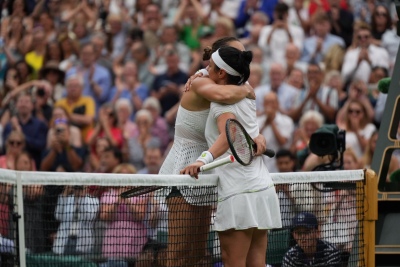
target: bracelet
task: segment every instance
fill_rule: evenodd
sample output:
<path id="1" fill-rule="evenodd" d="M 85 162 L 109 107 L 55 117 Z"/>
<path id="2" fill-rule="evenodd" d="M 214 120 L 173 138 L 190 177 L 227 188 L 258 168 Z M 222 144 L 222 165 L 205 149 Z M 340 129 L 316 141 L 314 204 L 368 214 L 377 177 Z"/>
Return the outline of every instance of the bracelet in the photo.
<path id="1" fill-rule="evenodd" d="M 199 70 L 194 74 L 202 73 L 204 77 L 205 76 L 209 76 L 209 71 L 208 73 L 207 69 L 203 69 L 205 68 Z"/>
<path id="2" fill-rule="evenodd" d="M 214 159 L 214 158 L 211 152 L 207 151 L 203 151 L 199 157 L 198 156 L 197 161 L 200 161 L 204 163 L 205 164 L 211 163 Z"/>

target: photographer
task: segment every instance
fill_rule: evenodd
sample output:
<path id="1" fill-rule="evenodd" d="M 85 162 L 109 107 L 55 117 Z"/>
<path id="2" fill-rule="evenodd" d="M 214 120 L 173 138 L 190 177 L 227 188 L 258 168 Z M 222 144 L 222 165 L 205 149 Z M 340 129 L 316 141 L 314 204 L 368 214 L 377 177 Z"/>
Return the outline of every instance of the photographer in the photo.
<path id="1" fill-rule="evenodd" d="M 35 107 L 33 113 L 38 119 L 44 122 L 48 125 L 51 117 L 52 115 L 52 108 L 48 103 L 49 98 L 51 98 L 52 92 L 52 87 L 50 83 L 46 81 L 39 81 L 39 83 L 36 88 L 35 93 Z"/>
<path id="2" fill-rule="evenodd" d="M 42 80 L 33 80 L 28 82 L 27 82 L 20 85 L 6 95 L 1 104 L 3 108 L 8 108 L 11 103 L 15 102 L 15 98 L 22 92 L 31 92 L 34 100 L 34 107 L 33 116 L 45 123 L 48 124 L 51 116 L 52 110 L 51 106 L 47 103 L 52 94 L 52 86 L 49 82 Z"/>
<path id="3" fill-rule="evenodd" d="M 70 128 L 67 120 L 63 119 L 56 119 L 54 122 L 54 128 L 55 136 L 50 144 L 50 148 L 45 151 L 40 168 L 43 171 L 54 171 L 61 170 L 65 171 L 70 172 L 78 171 L 81 167 L 83 163 L 83 152 L 84 152 L 82 148 L 73 146 L 70 137 Z"/>

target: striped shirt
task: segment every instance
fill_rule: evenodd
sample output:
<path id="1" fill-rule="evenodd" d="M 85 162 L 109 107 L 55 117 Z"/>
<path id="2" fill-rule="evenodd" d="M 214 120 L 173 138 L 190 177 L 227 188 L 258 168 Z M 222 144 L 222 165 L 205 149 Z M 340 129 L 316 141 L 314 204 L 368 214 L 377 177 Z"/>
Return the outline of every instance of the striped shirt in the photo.
<path id="1" fill-rule="evenodd" d="M 282 263 L 282 267 L 297 267 L 312 266 L 316 267 L 320 266 L 329 267 L 337 267 L 341 266 L 341 255 L 338 249 L 333 245 L 325 241 L 318 239 L 317 242 L 317 250 L 313 258 L 307 258 L 305 254 L 298 244 L 296 245 L 289 250 L 285 255 Z"/>

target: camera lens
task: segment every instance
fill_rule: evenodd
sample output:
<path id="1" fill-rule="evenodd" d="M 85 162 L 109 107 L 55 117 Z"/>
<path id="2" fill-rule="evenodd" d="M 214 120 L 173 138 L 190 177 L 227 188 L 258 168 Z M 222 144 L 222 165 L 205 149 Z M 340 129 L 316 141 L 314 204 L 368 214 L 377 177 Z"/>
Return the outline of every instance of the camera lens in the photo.
<path id="1" fill-rule="evenodd" d="M 37 91 L 37 95 L 40 96 L 44 96 L 45 94 L 45 90 L 43 88 L 39 88 Z"/>

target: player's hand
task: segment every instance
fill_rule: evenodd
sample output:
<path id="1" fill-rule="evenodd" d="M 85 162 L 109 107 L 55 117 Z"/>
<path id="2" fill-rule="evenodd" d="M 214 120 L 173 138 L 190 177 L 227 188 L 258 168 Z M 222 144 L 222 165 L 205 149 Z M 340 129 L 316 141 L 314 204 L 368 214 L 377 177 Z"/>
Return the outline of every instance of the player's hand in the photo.
<path id="1" fill-rule="evenodd" d="M 255 156 L 257 156 L 261 155 L 265 152 L 267 148 L 266 141 L 265 137 L 261 134 L 259 134 L 255 139 L 254 137 L 254 141 L 256 144 L 256 151 Z"/>
<path id="2" fill-rule="evenodd" d="M 186 167 L 180 171 L 180 174 L 187 175 L 187 174 L 198 179 L 198 175 L 200 171 L 200 169 L 199 168 L 204 165 L 204 163 L 200 161 L 197 161 Z"/>
<path id="3" fill-rule="evenodd" d="M 184 92 L 185 92 L 189 91 L 192 83 L 194 79 L 198 78 L 199 77 L 203 77 L 203 73 L 201 72 L 196 72 L 195 74 L 190 77 L 189 78 L 184 87 Z"/>

